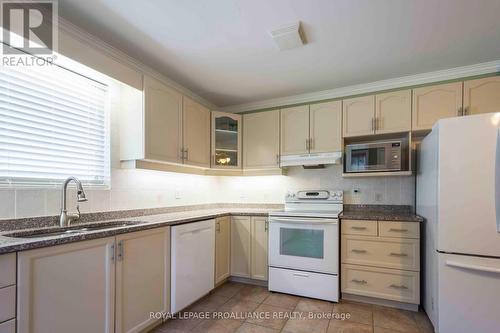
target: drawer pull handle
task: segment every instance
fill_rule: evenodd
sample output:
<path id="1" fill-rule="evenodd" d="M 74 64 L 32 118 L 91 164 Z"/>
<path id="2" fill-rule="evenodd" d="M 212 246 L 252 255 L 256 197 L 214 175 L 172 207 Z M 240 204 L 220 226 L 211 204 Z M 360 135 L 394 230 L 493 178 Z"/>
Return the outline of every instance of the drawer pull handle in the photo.
<path id="1" fill-rule="evenodd" d="M 367 228 L 366 227 L 362 227 L 352 226 L 351 229 L 356 230 L 366 230 Z"/>
<path id="2" fill-rule="evenodd" d="M 394 253 L 392 252 L 391 251 L 390 256 L 402 257 L 406 257 L 409 256 L 405 253 Z"/>
<path id="3" fill-rule="evenodd" d="M 351 281 L 358 284 L 367 284 L 367 281 L 365 280 L 352 279 Z"/>
<path id="4" fill-rule="evenodd" d="M 408 232 L 408 230 L 406 229 L 402 229 L 390 228 L 389 231 L 396 232 Z"/>
<path id="5" fill-rule="evenodd" d="M 299 277 L 303 277 L 308 278 L 309 276 L 308 274 L 302 273 L 293 273 L 293 275 Z"/>
<path id="6" fill-rule="evenodd" d="M 358 253 L 366 253 L 367 251 L 366 250 L 352 249 L 351 252 Z"/>
<path id="7" fill-rule="evenodd" d="M 406 290 L 409 288 L 403 285 L 396 285 L 392 284 L 388 287 L 395 289 L 402 290 Z"/>

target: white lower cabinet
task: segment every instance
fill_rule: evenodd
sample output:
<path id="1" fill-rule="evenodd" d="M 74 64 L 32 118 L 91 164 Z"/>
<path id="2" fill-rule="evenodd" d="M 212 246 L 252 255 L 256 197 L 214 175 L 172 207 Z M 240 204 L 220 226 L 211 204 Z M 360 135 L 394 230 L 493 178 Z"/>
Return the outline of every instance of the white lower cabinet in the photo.
<path id="1" fill-rule="evenodd" d="M 231 276 L 263 280 L 267 280 L 268 274 L 268 264 L 267 260 L 268 254 L 268 221 L 267 217 L 232 216 L 231 233 Z"/>
<path id="2" fill-rule="evenodd" d="M 193 303 L 209 292 L 214 288 L 215 246 L 215 223 L 213 219 L 204 221 L 184 224 L 172 227 L 171 268 L 171 309 L 172 313 L 176 313 Z"/>
<path id="3" fill-rule="evenodd" d="M 116 237 L 117 250 L 116 261 L 116 306 L 115 333 L 124 333 L 139 332 L 157 322 L 154 318 L 150 318 L 150 312 L 169 312 L 170 297 L 170 228 L 160 228 L 144 231 L 124 234 Z"/>
<path id="4" fill-rule="evenodd" d="M 107 333 L 122 332 L 138 332 L 155 323 L 149 317 L 150 312 L 161 311 L 168 311 L 170 267 L 169 263 L 170 257 L 170 227 L 166 227 L 105 238 L 20 252 L 18 256 L 18 300 L 17 304 L 18 322 L 17 333 L 30 333 L 103 332 Z"/>
<path id="5" fill-rule="evenodd" d="M 230 241 L 231 237 L 230 233 L 231 227 L 231 216 L 224 216 L 216 219 L 215 238 L 215 283 L 216 285 L 220 284 L 227 279 L 230 275 L 230 255 L 231 251 L 230 246 Z"/>
<path id="6" fill-rule="evenodd" d="M 115 282 L 114 251 L 115 237 L 106 238 L 20 252 L 18 256 L 18 324 L 17 333 L 80 333 L 97 332 L 114 333 Z"/>
<path id="7" fill-rule="evenodd" d="M 420 226 L 418 222 L 376 221 L 370 220 L 342 220 L 341 225 L 342 232 L 341 243 L 341 288 L 344 298 L 346 294 L 363 296 L 416 305 L 420 304 L 420 235 L 419 230 Z"/>

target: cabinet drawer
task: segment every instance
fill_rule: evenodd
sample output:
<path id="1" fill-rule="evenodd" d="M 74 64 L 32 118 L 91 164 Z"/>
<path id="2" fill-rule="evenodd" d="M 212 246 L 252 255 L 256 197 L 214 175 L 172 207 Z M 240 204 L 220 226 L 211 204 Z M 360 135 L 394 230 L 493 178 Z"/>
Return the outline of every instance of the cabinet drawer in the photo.
<path id="1" fill-rule="evenodd" d="M 402 239 L 375 237 L 342 235 L 342 263 L 356 264 L 407 270 L 419 271 L 420 261 L 419 240 L 413 239 Z"/>
<path id="2" fill-rule="evenodd" d="M 342 270 L 341 288 L 343 293 L 347 293 L 408 303 L 419 304 L 420 295 L 419 286 L 419 272 L 404 271 L 388 269 L 367 267 L 344 264 Z"/>
<path id="3" fill-rule="evenodd" d="M 342 220 L 341 225 L 342 234 L 354 235 L 377 236 L 378 232 L 377 231 L 377 222 L 373 220 Z"/>
<path id="4" fill-rule="evenodd" d="M 16 253 L 9 253 L 11 254 L 0 255 L 0 288 L 16 284 Z"/>
<path id="5" fill-rule="evenodd" d="M 15 317 L 16 295 L 16 286 L 11 286 L 0 289 L 0 322 L 5 321 L 11 319 Z"/>
<path id="6" fill-rule="evenodd" d="M 0 333 L 15 333 L 15 319 L 13 319 L 6 322 L 0 323 Z"/>
<path id="7" fill-rule="evenodd" d="M 412 238 L 420 238 L 420 224 L 417 222 L 407 222 L 383 221 L 379 221 L 379 236 L 384 237 Z"/>

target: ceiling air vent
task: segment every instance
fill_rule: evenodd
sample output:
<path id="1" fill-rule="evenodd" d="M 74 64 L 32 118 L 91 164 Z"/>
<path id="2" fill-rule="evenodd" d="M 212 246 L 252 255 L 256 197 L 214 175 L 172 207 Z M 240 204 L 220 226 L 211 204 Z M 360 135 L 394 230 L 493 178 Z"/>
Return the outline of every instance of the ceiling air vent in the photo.
<path id="1" fill-rule="evenodd" d="M 286 25 L 274 30 L 270 31 L 270 34 L 280 50 L 290 49 L 299 47 L 305 44 L 305 39 L 302 31 L 300 22 L 290 24 Z"/>

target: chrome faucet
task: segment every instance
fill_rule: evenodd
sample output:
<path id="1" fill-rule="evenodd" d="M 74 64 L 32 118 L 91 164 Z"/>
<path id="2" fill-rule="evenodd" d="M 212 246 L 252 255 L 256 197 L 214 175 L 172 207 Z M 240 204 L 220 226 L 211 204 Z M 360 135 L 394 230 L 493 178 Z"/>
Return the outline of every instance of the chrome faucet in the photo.
<path id="1" fill-rule="evenodd" d="M 87 201 L 87 199 L 81 183 L 77 178 L 73 177 L 68 177 L 65 181 L 62 187 L 62 198 L 60 220 L 60 227 L 66 227 L 70 226 L 71 222 L 79 219 L 80 217 L 79 205 L 76 206 L 77 213 L 73 214 L 67 214 L 66 203 L 67 187 L 70 182 L 73 181 L 76 183 L 77 189 L 77 202 L 83 202 Z"/>

